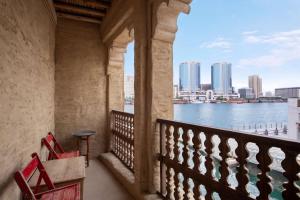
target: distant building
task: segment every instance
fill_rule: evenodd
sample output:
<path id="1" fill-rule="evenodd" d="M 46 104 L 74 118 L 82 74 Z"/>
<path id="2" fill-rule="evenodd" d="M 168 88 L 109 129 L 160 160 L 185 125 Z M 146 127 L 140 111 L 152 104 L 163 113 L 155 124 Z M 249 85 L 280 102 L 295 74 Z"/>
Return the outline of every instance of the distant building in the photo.
<path id="1" fill-rule="evenodd" d="M 173 98 L 178 98 L 179 96 L 179 89 L 178 85 L 173 85 Z"/>
<path id="2" fill-rule="evenodd" d="M 210 84 L 201 84 L 201 90 L 205 91 L 210 90 L 212 89 L 212 85 Z"/>
<path id="3" fill-rule="evenodd" d="M 272 92 L 270 91 L 265 92 L 265 95 L 263 96 L 268 97 L 273 97 L 274 96 Z"/>
<path id="4" fill-rule="evenodd" d="M 211 66 L 211 79 L 212 89 L 216 94 L 225 95 L 231 94 L 233 93 L 232 82 L 232 76 L 231 63 L 228 63 L 224 62 L 222 63 L 216 63 Z"/>
<path id="5" fill-rule="evenodd" d="M 253 90 L 254 97 L 257 98 L 263 95 L 262 92 L 262 79 L 257 75 L 251 75 L 253 76 L 249 76 L 248 79 L 249 88 L 252 88 Z"/>
<path id="6" fill-rule="evenodd" d="M 179 91 L 182 92 L 182 91 L 185 92 L 193 93 L 197 92 L 201 90 L 201 85 L 200 74 L 201 66 L 199 62 L 183 62 L 185 63 L 181 63 L 179 67 Z"/>
<path id="7" fill-rule="evenodd" d="M 275 96 L 279 96 L 283 98 L 300 98 L 300 87 L 293 87 L 289 88 L 279 88 L 275 89 Z"/>
<path id="8" fill-rule="evenodd" d="M 133 99 L 134 97 L 134 76 L 128 76 L 130 75 L 124 77 L 124 87 L 125 99 Z"/>
<path id="9" fill-rule="evenodd" d="M 252 88 L 242 88 L 238 90 L 239 95 L 240 93 L 240 98 L 249 99 L 253 99 L 254 97 L 253 91 Z"/>

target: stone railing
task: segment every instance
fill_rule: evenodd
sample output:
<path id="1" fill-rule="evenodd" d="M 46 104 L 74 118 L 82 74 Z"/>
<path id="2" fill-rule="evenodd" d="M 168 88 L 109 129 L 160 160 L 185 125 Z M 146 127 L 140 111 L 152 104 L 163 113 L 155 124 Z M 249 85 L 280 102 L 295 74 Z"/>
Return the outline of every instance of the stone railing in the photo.
<path id="1" fill-rule="evenodd" d="M 134 116 L 133 114 L 117 111 L 112 111 L 111 114 L 111 134 L 112 132 L 111 141 L 111 150 L 122 162 L 127 168 L 133 172 L 134 172 Z"/>
<path id="2" fill-rule="evenodd" d="M 160 189 L 159 193 L 166 199 L 184 200 L 191 199 L 199 200 L 202 199 L 257 199 L 261 200 L 272 199 L 299 199 L 299 178 L 297 174 L 300 172 L 299 160 L 300 148 L 300 143 L 293 141 L 270 138 L 265 136 L 243 133 L 195 125 L 160 119 L 157 120 L 160 131 L 160 152 L 159 156 L 160 166 Z"/>

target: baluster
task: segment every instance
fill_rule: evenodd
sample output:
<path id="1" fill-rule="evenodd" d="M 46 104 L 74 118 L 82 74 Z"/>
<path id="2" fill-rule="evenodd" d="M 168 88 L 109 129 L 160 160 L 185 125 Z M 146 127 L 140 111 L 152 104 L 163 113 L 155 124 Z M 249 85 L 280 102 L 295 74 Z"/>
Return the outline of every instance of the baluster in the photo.
<path id="1" fill-rule="evenodd" d="M 171 159 L 171 138 L 170 125 L 166 125 L 166 157 L 169 159 Z"/>
<path id="2" fill-rule="evenodd" d="M 119 116 L 118 125 L 118 139 L 119 141 L 118 146 L 119 150 L 118 148 L 119 156 L 120 160 L 122 157 L 122 143 L 121 136 L 122 132 L 121 121 L 121 117 L 119 114 L 118 118 Z"/>
<path id="3" fill-rule="evenodd" d="M 120 124 L 119 117 L 121 116 L 117 115 L 117 128 L 116 132 L 117 136 L 117 155 L 120 159 Z"/>
<path id="4" fill-rule="evenodd" d="M 179 136 L 180 138 L 179 132 L 179 128 L 178 126 L 174 126 L 174 135 L 173 133 L 174 139 L 174 162 L 175 160 L 178 164 L 179 162 L 179 156 L 180 152 L 179 147 Z"/>
<path id="5" fill-rule="evenodd" d="M 182 162 L 183 167 L 188 168 L 189 166 L 188 162 L 189 158 L 189 149 L 188 145 L 190 137 L 189 138 L 188 130 L 184 128 L 183 131 L 183 138 L 182 136 L 183 140 L 183 164 Z"/>
<path id="6" fill-rule="evenodd" d="M 171 169 L 168 165 L 167 167 L 166 174 L 166 193 L 167 191 L 166 197 L 167 199 L 171 199 L 171 191 L 172 193 L 171 188 L 172 186 L 171 181 L 171 177 L 172 179 L 171 174 Z"/>
<path id="7" fill-rule="evenodd" d="M 247 161 L 247 157 L 249 156 L 248 152 L 246 149 L 246 143 L 243 141 L 245 140 L 237 140 L 238 146 L 236 150 L 237 158 L 237 160 L 239 164 L 237 167 L 237 172 L 236 176 L 238 183 L 238 187 L 237 185 L 236 191 L 240 191 L 241 194 L 246 194 L 244 195 L 248 196 L 248 193 L 246 189 L 246 185 L 248 184 L 248 178 L 247 173 L 248 175 L 248 171 L 246 168 Z"/>
<path id="8" fill-rule="evenodd" d="M 183 200 L 189 200 L 189 191 L 190 193 L 189 178 L 186 176 L 184 176 L 183 187 L 184 192 L 183 196 Z"/>
<path id="9" fill-rule="evenodd" d="M 124 126 L 123 131 L 124 129 L 123 134 L 124 148 L 124 162 L 126 166 L 127 164 L 127 151 L 126 153 L 127 148 L 126 147 L 127 143 L 126 141 L 127 129 L 126 124 L 127 126 L 127 122 L 126 118 L 128 117 L 124 116 L 123 119 L 124 120 L 123 123 L 123 128 Z"/>
<path id="10" fill-rule="evenodd" d="M 119 156 L 119 149 L 120 147 L 119 142 L 120 142 L 118 133 L 116 131 L 116 145 L 117 143 L 116 148 L 116 154 L 118 158 Z"/>
<path id="11" fill-rule="evenodd" d="M 259 200 L 265 200 L 269 198 L 269 195 L 272 191 L 272 189 L 270 185 L 269 185 L 271 181 L 270 176 L 269 178 L 267 174 L 270 170 L 269 166 L 272 162 L 272 160 L 269 155 L 268 152 L 269 149 L 268 146 L 259 144 L 259 154 L 258 152 L 257 157 L 258 163 L 259 161 L 258 167 L 261 171 L 262 172 L 258 175 L 259 181 L 257 182 L 257 186 L 260 192 L 260 195 L 256 198 Z"/>
<path id="12" fill-rule="evenodd" d="M 179 179 L 179 175 L 178 170 L 175 170 L 174 168 L 174 188 L 175 186 L 174 191 L 174 198 L 175 200 L 179 200 L 181 196 L 180 195 L 180 190 Z"/>
<path id="13" fill-rule="evenodd" d="M 200 185 L 199 182 L 195 180 L 193 180 L 194 184 L 193 192 L 194 196 L 194 199 L 196 200 L 200 200 L 200 193 L 201 195 L 200 191 L 200 187 L 199 189 Z"/>
<path id="14" fill-rule="evenodd" d="M 127 120 L 127 132 L 126 130 L 127 134 L 126 134 L 127 136 L 126 137 L 128 141 L 127 142 L 127 157 L 126 155 L 127 159 L 127 162 L 129 167 L 131 166 L 130 151 L 130 145 L 131 147 L 130 142 L 131 144 L 130 135 L 130 118 L 128 115 Z"/>
<path id="15" fill-rule="evenodd" d="M 222 158 L 222 159 L 220 163 L 220 169 L 221 177 L 220 181 L 224 187 L 226 187 L 228 186 L 227 177 L 229 176 L 228 165 L 226 161 L 228 154 L 230 151 L 230 149 L 227 143 L 228 142 L 228 138 L 222 136 L 221 138 L 220 136 L 222 135 L 217 135 L 219 136 L 221 143 L 219 144 L 220 150 L 220 155 Z"/>
<path id="16" fill-rule="evenodd" d="M 285 189 L 282 194 L 285 200 L 286 199 L 299 199 L 299 196 L 296 194 L 299 193 L 299 189 L 295 187 L 295 181 L 299 181 L 299 177 L 297 175 L 298 172 L 299 174 L 300 168 L 296 160 L 297 154 L 300 152 L 290 151 L 285 151 L 285 155 L 286 157 L 282 163 L 282 166 L 285 171 L 283 174 L 288 180 L 288 182 L 284 183 L 283 186 Z"/>
<path id="17" fill-rule="evenodd" d="M 212 171 L 214 166 L 213 165 L 213 161 L 211 157 L 212 151 L 212 146 L 211 137 L 210 133 L 207 133 L 205 134 L 206 138 L 204 145 L 205 143 L 205 148 L 206 148 L 205 150 L 207 155 L 206 158 L 205 166 L 206 168 L 206 174 L 208 174 L 208 178 L 211 179 L 213 179 L 213 176 Z"/>
<path id="18" fill-rule="evenodd" d="M 125 116 L 122 115 L 122 122 L 121 120 L 122 124 L 122 134 L 121 132 L 122 138 L 121 136 L 122 140 L 122 159 L 124 163 L 125 159 L 125 143 L 124 139 L 125 135 Z"/>
<path id="19" fill-rule="evenodd" d="M 200 132 L 198 131 L 193 130 L 194 136 L 193 134 L 193 139 L 192 139 L 194 150 L 193 156 L 194 170 L 193 168 L 194 172 L 195 173 L 199 173 L 200 165 L 200 155 L 201 157 L 200 148 L 200 143 L 201 145 L 200 136 Z"/>
<path id="20" fill-rule="evenodd" d="M 179 136 L 180 138 L 179 132 L 179 128 L 178 126 L 174 126 L 174 130 L 173 134 L 174 140 L 174 162 L 175 160 L 178 164 L 179 162 L 179 152 L 180 154 L 179 145 Z M 175 188 L 174 189 L 174 198 L 177 199 L 175 200 L 180 199 L 180 192 L 179 177 L 179 173 L 177 169 L 174 169 L 174 184 Z"/>
<path id="21" fill-rule="evenodd" d="M 126 162 L 128 166 L 130 166 L 129 147 L 129 140 L 130 142 L 129 137 L 129 116 L 126 116 L 126 140 L 127 138 L 126 145 Z"/>
<path id="22" fill-rule="evenodd" d="M 132 145 L 132 167 L 134 170 L 134 117 L 132 117 L 131 120 L 131 137 L 133 142 Z"/>

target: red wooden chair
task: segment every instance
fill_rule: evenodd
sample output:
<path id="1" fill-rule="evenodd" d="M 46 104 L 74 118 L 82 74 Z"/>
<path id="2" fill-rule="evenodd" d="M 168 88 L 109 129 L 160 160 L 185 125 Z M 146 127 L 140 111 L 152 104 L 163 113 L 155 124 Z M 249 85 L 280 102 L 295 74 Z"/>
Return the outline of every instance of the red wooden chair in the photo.
<path id="1" fill-rule="evenodd" d="M 57 141 L 54 136 L 50 131 L 46 137 L 42 139 L 42 144 L 44 144 L 47 148 L 49 151 L 49 153 L 48 160 L 55 159 L 69 158 L 74 157 L 80 156 L 80 155 L 79 151 L 65 152 L 62 147 Z M 53 141 L 53 147 L 51 144 Z"/>
<path id="2" fill-rule="evenodd" d="M 14 177 L 18 185 L 21 190 L 23 197 L 23 199 L 28 200 L 39 200 L 37 199 L 46 200 L 80 200 L 80 184 L 78 183 L 62 187 L 56 188 L 55 187 L 47 173 L 38 156 L 36 153 L 32 154 L 32 159 L 26 167 L 22 170 L 16 172 Z M 31 188 L 28 183 L 28 182 L 34 173 L 38 173 L 36 172 L 39 171 L 39 175 L 37 183 L 35 187 Z M 48 190 L 43 192 L 39 192 L 40 188 L 41 181 L 44 181 L 48 189 Z"/>

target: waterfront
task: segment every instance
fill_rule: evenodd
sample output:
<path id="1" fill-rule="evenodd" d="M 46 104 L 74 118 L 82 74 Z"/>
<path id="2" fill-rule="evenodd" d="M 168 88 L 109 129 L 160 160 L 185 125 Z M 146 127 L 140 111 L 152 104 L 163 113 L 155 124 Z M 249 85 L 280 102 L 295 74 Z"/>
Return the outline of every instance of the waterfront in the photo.
<path id="1" fill-rule="evenodd" d="M 179 121 L 190 123 L 227 129 L 242 129 L 244 125 L 247 127 L 251 126 L 252 127 L 261 125 L 263 126 L 267 124 L 268 126 L 273 125 L 277 123 L 280 125 L 282 123 L 286 124 L 288 119 L 288 107 L 287 103 L 257 103 L 235 104 L 218 104 L 205 103 L 201 104 L 174 104 L 174 120 Z M 133 113 L 133 105 L 125 105 L 125 112 Z"/>

